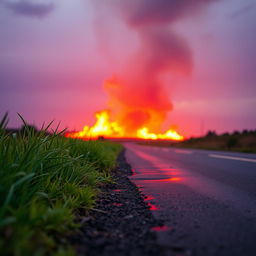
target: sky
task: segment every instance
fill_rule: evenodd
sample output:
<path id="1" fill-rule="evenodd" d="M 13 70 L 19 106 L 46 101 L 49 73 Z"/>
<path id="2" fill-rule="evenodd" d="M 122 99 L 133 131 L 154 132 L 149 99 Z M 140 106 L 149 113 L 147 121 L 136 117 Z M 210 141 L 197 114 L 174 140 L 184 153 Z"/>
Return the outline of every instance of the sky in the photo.
<path id="1" fill-rule="evenodd" d="M 160 116 L 162 130 L 174 125 L 182 135 L 189 136 L 196 136 L 204 134 L 209 130 L 214 130 L 219 133 L 256 128 L 256 68 L 256 0 L 248 0 L 108 0 L 104 1 L 96 0 L 0 0 L 0 116 L 9 111 L 9 127 L 19 127 L 21 123 L 17 115 L 17 111 L 30 123 L 39 127 L 44 121 L 48 122 L 52 120 L 61 121 L 61 127 L 67 127 L 72 130 L 81 130 L 84 125 L 94 123 L 94 112 L 108 108 L 116 112 L 124 112 L 121 117 L 117 114 L 112 116 L 123 120 L 133 116 L 145 119 L 148 108 L 155 115 Z M 105 81 L 114 78 L 118 80 L 120 89 L 106 88 Z"/>

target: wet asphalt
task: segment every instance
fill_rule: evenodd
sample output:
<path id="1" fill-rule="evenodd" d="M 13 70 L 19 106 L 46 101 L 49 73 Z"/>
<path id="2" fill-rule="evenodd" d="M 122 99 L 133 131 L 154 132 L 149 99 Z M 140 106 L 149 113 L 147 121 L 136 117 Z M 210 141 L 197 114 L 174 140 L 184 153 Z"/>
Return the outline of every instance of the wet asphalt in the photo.
<path id="1" fill-rule="evenodd" d="M 164 220 L 165 226 L 156 229 L 159 243 L 164 247 L 169 254 L 178 256 L 187 255 L 209 256 L 213 255 L 220 256 L 224 255 L 239 256 L 256 255 L 256 154 L 233 153 L 213 151 L 169 148 L 137 145 L 133 143 L 126 143 L 126 159 L 133 169 L 134 175 L 129 178 L 142 190 L 145 195 L 149 196 L 148 201 L 156 218 Z"/>

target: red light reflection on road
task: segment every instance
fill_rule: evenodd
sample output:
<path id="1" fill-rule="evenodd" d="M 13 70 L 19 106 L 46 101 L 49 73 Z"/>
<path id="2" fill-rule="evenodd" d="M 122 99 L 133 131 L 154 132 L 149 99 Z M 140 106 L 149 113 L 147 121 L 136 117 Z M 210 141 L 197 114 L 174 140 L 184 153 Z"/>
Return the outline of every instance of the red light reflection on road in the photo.
<path id="1" fill-rule="evenodd" d="M 178 169 L 172 168 L 157 168 L 151 167 L 153 168 L 139 168 L 138 170 L 142 171 L 140 172 L 146 172 L 144 171 L 149 172 L 156 171 L 154 172 L 165 171 L 175 171 Z"/>
<path id="2" fill-rule="evenodd" d="M 124 190 L 122 189 L 114 189 L 113 192 L 122 192 Z"/>
<path id="3" fill-rule="evenodd" d="M 124 204 L 120 203 L 112 203 L 112 205 L 117 206 L 122 206 Z"/>
<path id="4" fill-rule="evenodd" d="M 180 177 L 173 177 L 171 178 L 156 179 L 152 179 L 144 180 L 144 182 L 154 183 L 167 182 L 177 182 L 182 181 L 182 178 Z"/>
<path id="5" fill-rule="evenodd" d="M 171 181 L 176 182 L 174 181 L 179 181 L 182 179 L 179 177 L 173 177 L 171 178 L 161 180 L 164 181 Z"/>
<path id="6" fill-rule="evenodd" d="M 144 199 L 144 201 L 149 201 L 155 199 L 154 197 L 149 195 L 150 196 L 146 196 Z"/>
<path id="7" fill-rule="evenodd" d="M 151 228 L 152 231 L 161 232 L 162 231 L 166 231 L 170 230 L 170 227 L 164 225 L 162 226 L 156 226 Z"/>
<path id="8" fill-rule="evenodd" d="M 135 170 L 136 169 L 131 169 L 132 173 L 132 177 L 133 176 L 137 174 Z"/>
<path id="9" fill-rule="evenodd" d="M 160 209 L 156 206 L 150 203 L 148 203 L 148 206 L 151 208 L 148 208 L 152 211 L 155 211 Z"/>

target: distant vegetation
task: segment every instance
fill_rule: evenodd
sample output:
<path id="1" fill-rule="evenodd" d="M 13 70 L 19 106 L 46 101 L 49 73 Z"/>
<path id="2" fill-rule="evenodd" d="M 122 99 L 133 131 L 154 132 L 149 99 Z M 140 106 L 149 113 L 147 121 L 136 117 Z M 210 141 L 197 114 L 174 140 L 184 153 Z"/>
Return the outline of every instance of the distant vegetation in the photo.
<path id="1" fill-rule="evenodd" d="M 205 136 L 192 138 L 179 142 L 173 142 L 166 140 L 160 140 L 154 141 L 150 140 L 143 142 L 139 142 L 139 144 L 148 145 L 159 146 L 170 147 L 193 148 L 213 150 L 233 151 L 242 152 L 252 153 L 256 153 L 256 130 L 245 130 L 241 132 L 235 131 L 232 133 L 226 133 L 218 135 L 215 131 L 209 131 Z"/>
<path id="2" fill-rule="evenodd" d="M 86 141 L 63 138 L 61 133 L 54 131 L 51 135 L 48 131 L 51 125 L 38 132 L 33 126 L 27 126 L 24 120 L 24 126 L 18 133 L 6 132 L 7 116 L 0 122 L 0 160 L 1 164 L 0 173 L 0 249 L 1 255 L 73 255 L 74 251 L 68 244 L 66 238 L 73 231 L 79 227 L 79 213 L 84 215 L 88 210 L 93 209 L 99 186 L 107 182 L 111 182 L 110 170 L 115 166 L 117 154 L 121 151 L 121 145 L 100 141 Z"/>
<path id="3" fill-rule="evenodd" d="M 237 131 L 236 131 L 230 134 L 229 133 L 225 133 L 220 135 L 217 135 L 214 131 L 210 131 L 205 135 L 207 136 L 196 138 L 191 138 L 179 143 L 178 143 L 174 145 L 180 147 L 193 148 L 197 148 L 215 150 L 220 150 L 235 151 L 252 153 L 256 153 L 256 130 L 252 131 L 245 130 L 241 132 Z"/>

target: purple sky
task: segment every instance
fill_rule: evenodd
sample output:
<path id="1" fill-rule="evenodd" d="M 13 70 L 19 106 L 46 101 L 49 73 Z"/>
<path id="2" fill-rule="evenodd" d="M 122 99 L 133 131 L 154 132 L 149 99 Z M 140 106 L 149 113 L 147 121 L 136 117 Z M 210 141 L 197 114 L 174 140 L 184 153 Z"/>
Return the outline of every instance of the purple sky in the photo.
<path id="1" fill-rule="evenodd" d="M 164 16 L 163 10 L 159 9 L 160 16 L 157 15 L 153 0 L 148 0 L 147 10 L 142 3 L 147 0 L 139 0 L 142 10 L 132 5 L 136 1 L 122 0 L 108 0 L 104 1 L 94 0 L 64 0 L 60 1 L 40 0 L 0 0 L 0 115 L 7 111 L 10 115 L 10 126 L 17 127 L 21 124 L 15 112 L 21 113 L 28 122 L 38 125 L 55 119 L 71 129 L 82 129 L 83 125 L 94 123 L 94 112 L 107 107 L 108 95 L 102 88 L 103 82 L 114 74 L 120 74 L 138 48 L 145 46 L 140 38 L 149 38 L 145 33 L 149 24 L 154 23 L 154 31 L 162 30 L 163 24 L 165 30 L 182 39 L 189 50 L 189 59 L 183 61 L 192 66 L 189 74 L 167 72 L 161 75 L 161 81 L 173 105 L 173 110 L 169 112 L 162 128 L 167 128 L 171 125 L 177 125 L 180 132 L 186 136 L 198 135 L 210 129 L 220 132 L 256 128 L 256 19 L 256 0 L 209 0 L 207 6 L 203 6 L 198 0 L 199 11 L 192 8 L 189 0 L 180 0 L 181 5 L 177 4 L 168 7 L 173 9 L 172 20 L 169 12 Z M 138 67 L 130 66 L 134 73 Z M 164 4 L 168 0 L 159 0 Z"/>

